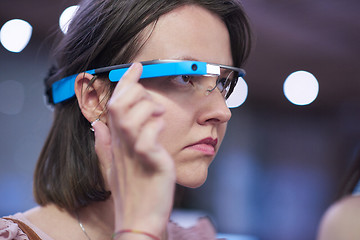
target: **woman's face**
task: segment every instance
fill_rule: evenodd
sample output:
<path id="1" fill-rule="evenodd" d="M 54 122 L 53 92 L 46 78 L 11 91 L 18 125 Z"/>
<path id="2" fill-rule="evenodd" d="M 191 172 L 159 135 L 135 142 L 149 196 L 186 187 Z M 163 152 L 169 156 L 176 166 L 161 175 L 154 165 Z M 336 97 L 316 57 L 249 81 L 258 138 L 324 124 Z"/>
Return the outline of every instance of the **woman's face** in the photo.
<path id="1" fill-rule="evenodd" d="M 225 134 L 227 123 L 231 116 L 231 112 L 226 105 L 223 96 L 217 89 L 210 94 L 206 95 L 206 89 L 193 91 L 190 90 L 177 81 L 166 79 L 143 79 L 142 83 L 156 101 L 164 105 L 166 110 L 165 114 L 163 115 L 166 125 L 160 136 L 160 141 L 172 156 L 175 162 L 178 184 L 189 187 L 197 187 L 204 183 L 207 176 L 208 168 L 219 148 Z M 232 59 L 229 34 L 226 26 L 219 17 L 199 6 L 191 5 L 175 9 L 171 12 L 160 17 L 150 37 L 134 61 L 142 61 L 160 59 L 194 60 L 227 65 L 232 65 Z M 210 90 L 215 84 L 215 79 L 208 80 L 202 84 Z"/>

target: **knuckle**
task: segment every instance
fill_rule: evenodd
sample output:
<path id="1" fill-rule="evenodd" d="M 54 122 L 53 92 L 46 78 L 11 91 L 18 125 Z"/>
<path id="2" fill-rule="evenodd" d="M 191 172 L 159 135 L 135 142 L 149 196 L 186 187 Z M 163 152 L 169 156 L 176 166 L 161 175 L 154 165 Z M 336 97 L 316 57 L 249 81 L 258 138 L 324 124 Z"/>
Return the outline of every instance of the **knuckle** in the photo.
<path id="1" fill-rule="evenodd" d="M 108 113 L 112 115 L 113 115 L 119 111 L 120 108 L 121 110 L 121 101 L 110 101 L 107 106 Z"/>
<path id="2" fill-rule="evenodd" d="M 118 127 L 121 131 L 122 132 L 127 135 L 131 133 L 131 129 L 134 129 L 134 124 L 132 120 L 131 122 L 131 119 L 124 118 L 119 121 L 118 122 Z"/>

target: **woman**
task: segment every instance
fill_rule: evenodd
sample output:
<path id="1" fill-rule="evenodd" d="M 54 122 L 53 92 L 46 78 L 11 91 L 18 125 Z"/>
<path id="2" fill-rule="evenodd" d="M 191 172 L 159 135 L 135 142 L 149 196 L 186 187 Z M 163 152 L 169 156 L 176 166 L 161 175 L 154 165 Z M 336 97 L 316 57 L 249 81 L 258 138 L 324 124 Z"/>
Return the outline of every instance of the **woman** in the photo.
<path id="1" fill-rule="evenodd" d="M 235 0 L 222 1 L 214 0 L 156 0 L 121 1 L 110 0 L 94 1 L 88 0 L 82 2 L 66 34 L 60 42 L 55 55 L 56 65 L 46 83 L 48 96 L 55 109 L 54 122 L 38 161 L 34 179 L 34 194 L 39 207 L 11 216 L 11 220 L 2 220 L 3 233 L 14 235 L 6 239 L 21 239 L 22 231 L 17 228 L 10 232 L 13 222 L 17 219 L 30 226 L 41 239 L 140 239 L 214 239 L 214 231 L 208 223 L 201 221 L 196 228 L 186 230 L 168 222 L 173 203 L 175 183 L 192 188 L 202 185 L 206 179 L 209 165 L 213 160 L 223 138 L 231 113 L 225 103 L 236 83 L 237 76 L 243 74 L 242 70 L 231 66 L 240 67 L 249 55 L 250 36 L 248 22 L 239 2 Z M 204 62 L 215 71 L 199 75 L 183 74 L 183 71 L 199 71 Z M 181 69 L 181 74 L 162 73 L 169 70 L 170 64 L 174 64 L 176 69 L 191 61 L 191 69 Z M 102 68 L 131 62 L 131 67 L 122 65 L 110 71 Z M 125 74 L 113 75 L 122 69 L 127 70 Z"/>

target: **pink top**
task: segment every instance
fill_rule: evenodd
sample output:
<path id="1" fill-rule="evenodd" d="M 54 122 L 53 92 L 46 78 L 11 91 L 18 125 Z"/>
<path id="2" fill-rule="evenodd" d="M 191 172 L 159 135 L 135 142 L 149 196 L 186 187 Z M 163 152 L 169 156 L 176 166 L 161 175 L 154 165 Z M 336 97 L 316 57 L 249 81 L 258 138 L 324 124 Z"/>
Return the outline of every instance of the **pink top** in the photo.
<path id="1" fill-rule="evenodd" d="M 189 228 L 184 228 L 172 222 L 169 222 L 168 227 L 168 240 L 216 240 L 216 233 L 213 226 L 210 221 L 206 218 L 200 218 L 197 223 L 193 226 Z M 0 219 L 0 240 L 28 240 L 28 238 L 18 226 L 17 224 L 9 220 Z M 28 220 L 24 217 L 23 213 L 19 213 L 7 217 L 17 219 L 21 221 L 30 227 L 43 240 L 54 240 L 34 225 Z"/>

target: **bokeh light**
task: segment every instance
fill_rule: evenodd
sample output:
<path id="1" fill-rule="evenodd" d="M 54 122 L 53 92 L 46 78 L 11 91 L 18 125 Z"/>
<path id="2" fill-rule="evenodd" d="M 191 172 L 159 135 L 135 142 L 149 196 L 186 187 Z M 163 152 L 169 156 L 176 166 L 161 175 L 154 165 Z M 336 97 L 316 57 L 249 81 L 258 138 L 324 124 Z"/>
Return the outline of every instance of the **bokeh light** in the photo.
<path id="1" fill-rule="evenodd" d="M 70 24 L 72 19 L 76 13 L 79 7 L 78 5 L 73 5 L 75 6 L 71 6 L 65 9 L 60 16 L 59 20 L 59 24 L 61 31 L 65 34 L 67 33 L 69 25 Z"/>
<path id="2" fill-rule="evenodd" d="M 5 23 L 2 27 L 0 31 L 0 40 L 2 45 L 9 51 L 17 53 L 21 52 L 27 45 L 29 43 L 32 33 L 32 26 L 27 22 L 23 20 L 19 19 L 12 19 Z"/>
<path id="3" fill-rule="evenodd" d="M 290 102 L 296 105 L 307 105 L 313 102 L 317 98 L 319 91 L 319 84 L 315 76 L 309 72 L 305 71 L 298 71 L 289 75 L 286 79 L 283 86 L 283 90 L 286 97 Z"/>
<path id="4" fill-rule="evenodd" d="M 233 92 L 227 100 L 226 102 L 228 107 L 230 108 L 234 108 L 238 107 L 244 103 L 247 97 L 248 93 L 248 87 L 244 79 L 240 77 L 239 76 L 237 84 L 235 87 Z"/>

